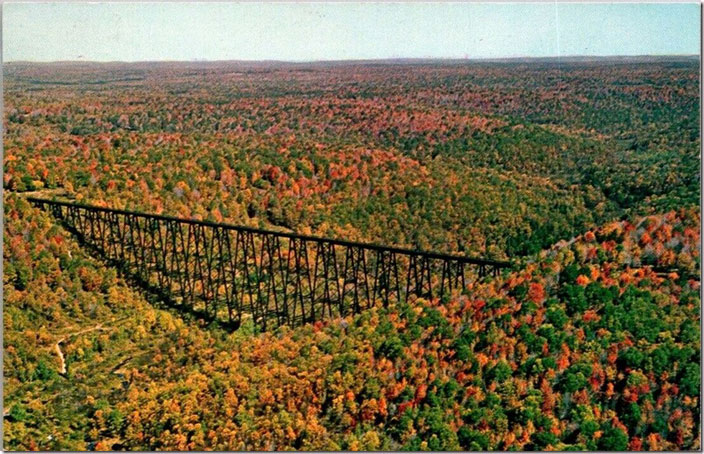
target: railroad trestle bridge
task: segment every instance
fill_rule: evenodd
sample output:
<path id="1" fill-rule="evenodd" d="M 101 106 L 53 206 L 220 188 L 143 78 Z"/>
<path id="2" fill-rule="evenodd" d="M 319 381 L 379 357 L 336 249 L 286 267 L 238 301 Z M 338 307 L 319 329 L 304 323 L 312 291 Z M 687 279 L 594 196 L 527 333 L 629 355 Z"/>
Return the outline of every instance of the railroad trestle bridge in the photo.
<path id="1" fill-rule="evenodd" d="M 439 297 L 466 286 L 470 280 L 497 273 L 510 266 L 508 262 L 481 259 L 325 238 L 239 226 L 113 209 L 82 204 L 29 197 L 28 202 L 45 209 L 97 257 L 114 266 L 137 285 L 173 306 L 236 329 L 248 313 L 261 330 L 283 325 L 293 326 L 358 313 L 377 303 L 386 304 L 405 300 L 412 294 L 423 297 Z"/>

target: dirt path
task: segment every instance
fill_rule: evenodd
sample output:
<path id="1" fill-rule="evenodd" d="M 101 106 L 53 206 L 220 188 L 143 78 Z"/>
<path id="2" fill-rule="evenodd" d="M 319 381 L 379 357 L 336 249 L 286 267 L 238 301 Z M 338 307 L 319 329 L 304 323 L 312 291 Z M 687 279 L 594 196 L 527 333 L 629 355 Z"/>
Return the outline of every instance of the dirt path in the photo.
<path id="1" fill-rule="evenodd" d="M 54 196 L 63 196 L 68 197 L 69 195 L 68 191 L 64 188 L 56 188 L 54 189 L 41 189 L 33 191 L 5 191 L 9 194 L 11 193 L 20 195 L 25 197 L 50 198 Z"/>
<path id="2" fill-rule="evenodd" d="M 94 327 L 81 330 L 64 336 L 57 341 L 54 347 L 56 351 L 60 361 L 60 374 L 65 375 L 67 371 L 66 368 L 65 358 L 59 345 L 67 339 L 78 335 L 93 331 L 99 330 L 104 331 L 108 331 L 113 328 L 106 328 L 102 326 L 102 322 Z"/>

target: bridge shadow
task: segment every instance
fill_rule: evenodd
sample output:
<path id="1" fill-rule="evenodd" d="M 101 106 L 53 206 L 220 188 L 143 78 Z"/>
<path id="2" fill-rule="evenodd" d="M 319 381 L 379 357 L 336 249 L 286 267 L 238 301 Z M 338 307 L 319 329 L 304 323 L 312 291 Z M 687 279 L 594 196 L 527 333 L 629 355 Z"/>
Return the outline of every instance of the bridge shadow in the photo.
<path id="1" fill-rule="evenodd" d="M 61 221 L 62 226 L 75 237 L 80 246 L 90 252 L 92 256 L 98 259 L 107 266 L 115 268 L 119 274 L 128 284 L 139 289 L 147 301 L 155 307 L 161 309 L 171 309 L 177 311 L 180 317 L 186 315 L 195 320 L 200 320 L 224 330 L 232 332 L 238 329 L 241 324 L 239 321 L 228 321 L 219 319 L 203 311 L 190 307 L 186 304 L 180 303 L 169 294 L 159 287 L 146 280 L 141 276 L 133 271 L 129 264 L 122 261 L 109 258 L 100 250 L 85 240 L 82 234 L 76 229 L 65 221 Z"/>

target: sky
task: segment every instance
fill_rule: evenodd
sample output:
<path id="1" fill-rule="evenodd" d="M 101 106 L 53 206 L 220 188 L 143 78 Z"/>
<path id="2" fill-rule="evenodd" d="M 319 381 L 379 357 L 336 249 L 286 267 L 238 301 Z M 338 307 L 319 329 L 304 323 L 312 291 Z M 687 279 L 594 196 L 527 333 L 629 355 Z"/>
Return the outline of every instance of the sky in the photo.
<path id="1" fill-rule="evenodd" d="M 274 60 L 299 61 L 401 58 L 499 58 L 522 57 L 700 54 L 700 7 L 698 3 L 314 3 L 62 3 L 4 3 L 2 10 L 2 49 L 4 61 L 59 61 L 64 60 L 117 61 L 210 60 Z"/>

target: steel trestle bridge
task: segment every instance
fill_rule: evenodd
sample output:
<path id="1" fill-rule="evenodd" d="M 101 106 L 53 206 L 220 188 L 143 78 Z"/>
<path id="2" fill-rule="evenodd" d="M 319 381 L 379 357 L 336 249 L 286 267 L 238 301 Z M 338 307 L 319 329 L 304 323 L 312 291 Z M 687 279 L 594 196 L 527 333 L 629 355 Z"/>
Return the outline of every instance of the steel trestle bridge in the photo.
<path id="1" fill-rule="evenodd" d="M 466 286 L 470 280 L 497 273 L 511 263 L 332 239 L 114 209 L 31 197 L 27 200 L 38 207 L 46 209 L 99 258 L 116 268 L 140 287 L 170 305 L 233 328 L 239 327 L 244 317 L 251 316 L 256 326 L 264 331 L 283 325 L 293 326 L 358 313 L 378 303 L 385 304 L 406 300 L 412 294 L 422 297 L 439 297 Z"/>

